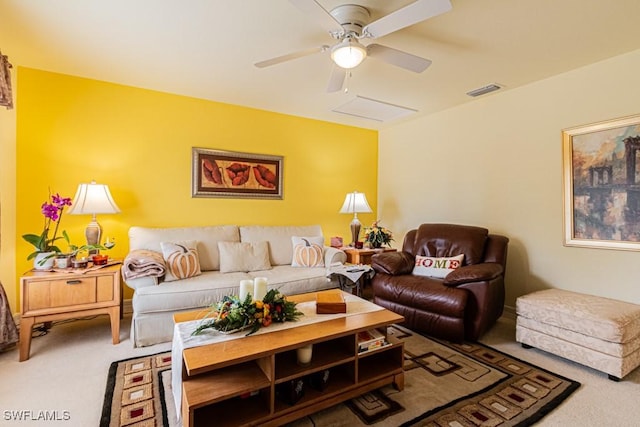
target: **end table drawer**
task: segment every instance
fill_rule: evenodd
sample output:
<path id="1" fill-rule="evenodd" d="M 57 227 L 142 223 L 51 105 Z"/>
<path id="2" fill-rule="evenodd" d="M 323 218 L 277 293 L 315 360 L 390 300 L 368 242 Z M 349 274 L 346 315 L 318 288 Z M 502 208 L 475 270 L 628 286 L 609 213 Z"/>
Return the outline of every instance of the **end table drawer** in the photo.
<path id="1" fill-rule="evenodd" d="M 27 311 L 77 305 L 95 303 L 97 296 L 97 281 L 96 277 L 78 277 L 58 280 L 44 281 L 33 281 L 28 284 L 27 295 Z"/>

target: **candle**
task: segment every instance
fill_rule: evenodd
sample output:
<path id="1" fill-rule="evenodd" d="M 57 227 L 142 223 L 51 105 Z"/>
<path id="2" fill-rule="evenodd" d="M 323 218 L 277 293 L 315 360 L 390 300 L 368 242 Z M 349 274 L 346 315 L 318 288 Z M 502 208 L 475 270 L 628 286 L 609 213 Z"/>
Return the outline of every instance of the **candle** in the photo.
<path id="1" fill-rule="evenodd" d="M 240 286 L 239 297 L 240 301 L 244 301 L 246 298 L 248 294 L 252 294 L 254 291 L 254 284 L 252 280 L 241 280 L 240 282 Z"/>
<path id="2" fill-rule="evenodd" d="M 268 279 L 265 277 L 256 277 L 254 280 L 254 299 L 262 301 L 264 298 L 267 292 L 267 285 Z"/>
<path id="3" fill-rule="evenodd" d="M 312 353 L 312 348 L 313 348 L 312 344 L 310 344 L 303 347 L 298 348 L 297 351 L 297 360 L 298 364 L 302 366 L 306 366 L 310 364 L 311 363 Z"/>

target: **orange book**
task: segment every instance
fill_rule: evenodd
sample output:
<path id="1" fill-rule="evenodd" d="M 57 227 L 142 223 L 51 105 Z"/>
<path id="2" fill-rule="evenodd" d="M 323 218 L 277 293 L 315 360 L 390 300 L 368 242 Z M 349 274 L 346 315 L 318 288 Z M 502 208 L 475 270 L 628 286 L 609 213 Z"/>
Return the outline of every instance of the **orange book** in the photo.
<path id="1" fill-rule="evenodd" d="M 341 291 L 336 290 L 334 291 L 329 291 L 318 293 L 316 299 L 316 314 L 325 314 L 346 313 L 346 303 L 343 296 Z"/>

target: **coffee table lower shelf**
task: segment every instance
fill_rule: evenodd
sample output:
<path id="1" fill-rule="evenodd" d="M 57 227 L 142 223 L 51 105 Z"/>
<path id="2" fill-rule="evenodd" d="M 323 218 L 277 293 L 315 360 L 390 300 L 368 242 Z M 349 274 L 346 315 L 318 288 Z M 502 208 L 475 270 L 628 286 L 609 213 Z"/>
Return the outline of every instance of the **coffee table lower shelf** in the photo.
<path id="1" fill-rule="evenodd" d="M 322 372 L 326 367 L 312 364 L 307 370 L 300 371 L 297 377 L 290 377 L 277 383 L 268 379 L 255 362 L 248 362 L 196 376 L 183 382 L 183 419 L 190 421 L 184 426 L 207 426 L 214 422 L 216 426 L 278 426 L 353 398 L 391 383 L 400 390 L 404 387 L 404 372 L 402 366 L 403 343 L 397 343 L 379 350 L 328 368 L 331 373 L 326 389 L 320 391 L 305 384 L 303 397 L 293 404 L 287 403 L 277 392 L 278 386 L 290 381 L 302 379 L 315 372 Z"/>

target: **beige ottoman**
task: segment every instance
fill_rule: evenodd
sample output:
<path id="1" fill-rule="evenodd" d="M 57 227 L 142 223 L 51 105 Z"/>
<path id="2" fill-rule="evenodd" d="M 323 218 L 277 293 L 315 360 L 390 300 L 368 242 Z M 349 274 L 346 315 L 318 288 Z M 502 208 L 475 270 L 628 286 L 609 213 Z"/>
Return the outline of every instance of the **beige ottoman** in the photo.
<path id="1" fill-rule="evenodd" d="M 516 330 L 516 339 L 524 348 L 535 347 L 606 373 L 610 379 L 618 381 L 640 365 L 640 305 L 590 295 L 555 289 L 550 289 L 529 294 L 518 298 L 516 302 L 517 321 Z"/>

